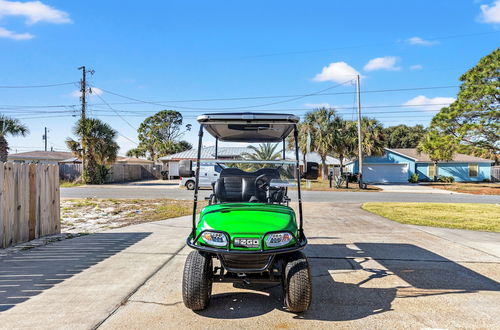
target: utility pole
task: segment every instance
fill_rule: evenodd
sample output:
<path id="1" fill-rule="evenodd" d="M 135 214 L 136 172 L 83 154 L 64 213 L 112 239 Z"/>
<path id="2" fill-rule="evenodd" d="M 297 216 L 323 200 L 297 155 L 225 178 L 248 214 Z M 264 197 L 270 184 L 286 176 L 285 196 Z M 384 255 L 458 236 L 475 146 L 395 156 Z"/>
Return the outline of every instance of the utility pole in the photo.
<path id="1" fill-rule="evenodd" d="M 80 87 L 81 95 L 80 100 L 81 98 L 81 117 L 82 121 L 86 119 L 86 71 L 86 66 L 82 66 L 78 68 L 78 70 L 82 70 L 82 77 Z"/>
<path id="2" fill-rule="evenodd" d="M 47 127 L 45 127 L 44 132 L 43 138 L 45 147 L 44 150 L 47 151 L 47 142 L 48 138 L 47 133 Z"/>
<path id="3" fill-rule="evenodd" d="M 81 89 L 80 88 L 81 94 L 81 119 L 82 125 L 85 120 L 86 118 L 86 89 L 87 91 L 86 82 L 86 76 L 87 72 L 85 66 L 82 66 L 78 68 L 78 70 L 82 70 Z M 82 174 L 85 173 L 87 163 L 86 165 L 87 156 L 86 147 L 84 146 L 83 139 L 85 139 L 85 136 L 82 136 L 82 141 L 80 141 L 82 150 Z M 85 134 L 85 128 L 81 133 Z M 93 74 L 93 70 L 91 70 L 90 73 Z"/>
<path id="4" fill-rule="evenodd" d="M 360 93 L 360 75 L 357 75 L 356 81 L 357 91 L 357 110 L 358 120 L 357 124 L 358 134 L 358 178 L 359 188 L 362 189 L 364 188 L 363 181 L 362 173 L 363 171 L 363 164 L 362 141 L 362 137 L 361 120 L 361 116 Z"/>

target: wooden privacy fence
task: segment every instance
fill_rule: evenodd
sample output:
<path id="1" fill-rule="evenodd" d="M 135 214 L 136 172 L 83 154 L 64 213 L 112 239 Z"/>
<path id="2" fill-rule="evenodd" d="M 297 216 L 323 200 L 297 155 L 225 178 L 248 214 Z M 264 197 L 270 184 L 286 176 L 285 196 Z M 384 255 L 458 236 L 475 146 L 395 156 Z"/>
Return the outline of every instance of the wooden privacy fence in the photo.
<path id="1" fill-rule="evenodd" d="M 110 173 L 106 181 L 107 183 L 122 182 L 135 181 L 153 179 L 157 179 L 161 177 L 160 170 L 161 172 L 161 165 L 151 165 L 129 164 L 115 164 L 111 166 Z"/>
<path id="2" fill-rule="evenodd" d="M 500 166 L 492 166 L 491 169 L 491 181 L 494 182 L 500 182 Z"/>
<path id="3" fill-rule="evenodd" d="M 105 183 L 123 182 L 156 179 L 161 179 L 161 165 L 141 164 L 114 164 L 110 166 L 110 173 Z M 82 172 L 82 164 L 59 164 L 59 176 L 61 180 L 74 181 L 80 177 Z"/>
<path id="4" fill-rule="evenodd" d="M 69 181 L 74 181 L 81 177 L 82 169 L 82 164 L 60 164 L 59 167 L 59 176 L 60 180 Z"/>
<path id="5" fill-rule="evenodd" d="M 59 170 L 57 165 L 6 163 L 0 162 L 0 248 L 4 248 L 50 234 L 60 233 L 60 205 L 59 182 Z"/>

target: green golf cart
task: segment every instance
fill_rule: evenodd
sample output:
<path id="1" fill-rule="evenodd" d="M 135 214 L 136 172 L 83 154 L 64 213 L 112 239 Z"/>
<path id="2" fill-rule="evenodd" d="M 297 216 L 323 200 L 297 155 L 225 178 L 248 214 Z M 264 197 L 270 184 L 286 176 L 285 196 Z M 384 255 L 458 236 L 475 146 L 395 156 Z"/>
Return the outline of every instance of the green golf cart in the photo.
<path id="1" fill-rule="evenodd" d="M 304 173 L 300 173 L 298 143 L 297 116 L 286 114 L 240 113 L 202 114 L 197 119 L 200 125 L 196 165 L 196 171 L 192 171 L 192 161 L 186 160 L 179 162 L 179 176 L 194 176 L 196 180 L 191 232 L 187 239 L 187 245 L 194 249 L 188 256 L 185 264 L 182 287 L 184 305 L 193 310 L 203 310 L 208 306 L 211 295 L 212 284 L 219 282 L 237 282 L 245 284 L 274 282 L 282 284 L 284 307 L 291 312 L 302 312 L 308 309 L 312 298 L 311 276 L 307 258 L 301 251 L 308 243 L 304 234 L 300 182 L 301 178 L 316 179 L 318 175 L 318 164 L 307 162 Z M 218 159 L 218 141 L 256 143 L 283 143 L 282 160 L 251 161 Z M 212 186 L 213 192 L 207 199 L 209 205 L 202 209 L 197 220 L 198 185 L 201 163 L 214 162 L 222 167 L 219 177 Z M 204 130 L 215 138 L 215 159 L 200 159 Z M 295 143 L 294 160 L 285 158 L 285 140 L 289 134 L 293 134 Z M 288 189 L 291 185 L 297 187 L 298 217 L 289 205 Z"/>

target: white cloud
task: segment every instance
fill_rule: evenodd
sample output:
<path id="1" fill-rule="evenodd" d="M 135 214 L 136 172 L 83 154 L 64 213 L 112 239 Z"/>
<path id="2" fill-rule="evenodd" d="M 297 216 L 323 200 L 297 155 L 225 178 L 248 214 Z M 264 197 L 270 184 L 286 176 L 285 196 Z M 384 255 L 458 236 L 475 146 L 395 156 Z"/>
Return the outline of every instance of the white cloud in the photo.
<path id="1" fill-rule="evenodd" d="M 405 107 L 420 109 L 425 111 L 438 110 L 454 102 L 456 98 L 450 97 L 439 97 L 429 98 L 423 95 L 419 95 L 408 101 L 404 105 Z"/>
<path id="2" fill-rule="evenodd" d="M 94 87 L 92 87 L 91 90 L 87 91 L 86 95 L 91 95 L 89 96 L 96 95 L 102 95 L 103 93 L 103 92 L 100 88 Z M 70 95 L 74 97 L 81 97 L 81 91 L 79 90 L 74 90 Z"/>
<path id="3" fill-rule="evenodd" d="M 71 21 L 69 14 L 65 12 L 44 4 L 39 1 L 31 1 L 25 2 L 0 0 L 0 17 L 11 16 L 21 16 L 26 18 L 26 24 L 31 25 L 40 22 L 47 22 L 57 24 L 70 23 Z"/>
<path id="4" fill-rule="evenodd" d="M 415 36 L 416 37 L 409 38 L 407 41 L 408 43 L 412 45 L 429 46 L 434 45 L 439 43 L 436 41 L 431 41 L 423 39 L 419 37 Z"/>
<path id="5" fill-rule="evenodd" d="M 398 61 L 398 58 L 393 56 L 384 56 L 386 57 L 381 57 L 372 59 L 364 66 L 364 70 L 366 71 L 385 70 L 394 71 L 401 70 L 399 69 L 401 68 L 396 66 L 396 62 Z"/>
<path id="6" fill-rule="evenodd" d="M 419 70 L 423 69 L 423 65 L 417 64 L 413 65 L 411 65 L 410 68 L 410 70 Z"/>
<path id="7" fill-rule="evenodd" d="M 1 27 L 0 28 L 0 38 L 4 38 L 16 40 L 26 40 L 34 38 L 34 35 L 27 33 L 16 33 L 14 32 Z"/>
<path id="8" fill-rule="evenodd" d="M 334 62 L 323 68 L 321 72 L 314 77 L 313 80 L 322 82 L 323 81 L 332 81 L 340 83 L 344 82 L 355 77 L 355 76 L 360 74 L 359 72 L 345 62 Z"/>
<path id="9" fill-rule="evenodd" d="M 492 23 L 496 24 L 500 23 L 500 0 L 496 0 L 490 5 L 481 5 L 480 8 L 481 9 L 480 20 L 485 23 Z"/>

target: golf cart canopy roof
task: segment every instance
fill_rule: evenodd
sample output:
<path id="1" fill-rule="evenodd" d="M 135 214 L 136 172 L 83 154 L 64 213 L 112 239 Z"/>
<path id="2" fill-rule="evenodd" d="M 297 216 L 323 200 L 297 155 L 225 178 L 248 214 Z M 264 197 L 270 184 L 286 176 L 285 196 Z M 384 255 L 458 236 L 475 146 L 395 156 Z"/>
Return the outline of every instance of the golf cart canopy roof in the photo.
<path id="1" fill-rule="evenodd" d="M 294 127 L 299 121 L 299 117 L 291 114 L 257 113 L 215 113 L 201 115 L 197 117 L 198 122 L 203 125 L 210 134 L 221 141 L 236 142 L 247 142 L 251 143 L 262 142 L 279 142 L 286 138 L 292 131 Z"/>

